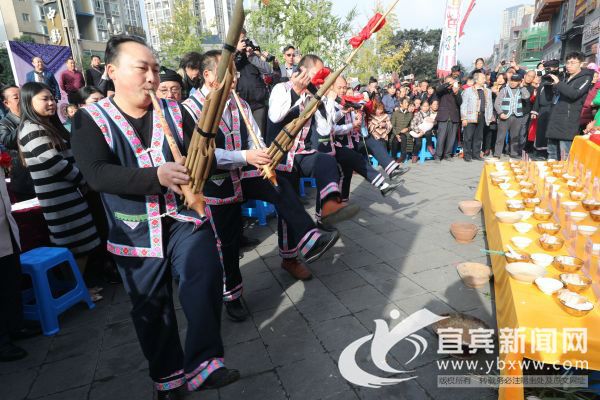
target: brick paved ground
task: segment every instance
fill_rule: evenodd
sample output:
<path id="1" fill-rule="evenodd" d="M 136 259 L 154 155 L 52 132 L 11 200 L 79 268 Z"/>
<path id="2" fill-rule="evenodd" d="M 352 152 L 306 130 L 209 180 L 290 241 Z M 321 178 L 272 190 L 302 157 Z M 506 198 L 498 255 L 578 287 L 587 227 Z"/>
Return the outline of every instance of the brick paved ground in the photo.
<path id="1" fill-rule="evenodd" d="M 465 260 L 487 262 L 480 250 L 486 241 L 482 232 L 473 244 L 457 245 L 447 229 L 452 221 L 470 221 L 482 225 L 481 217 L 464 217 L 457 208 L 457 201 L 473 197 L 482 166 L 480 162 L 467 163 L 458 161 L 451 163 L 418 165 L 408 174 L 405 190 L 385 200 L 358 176 L 353 179 L 352 201 L 363 206 L 357 220 L 340 224 L 341 240 L 325 258 L 311 265 L 315 278 L 308 282 L 296 282 L 280 269 L 276 248 L 275 222 L 271 220 L 268 227 L 252 227 L 246 234 L 263 240 L 260 246 L 243 254 L 242 267 L 245 283 L 245 298 L 253 317 L 239 325 L 223 319 L 223 332 L 228 366 L 240 369 L 244 379 L 221 390 L 195 394 L 191 399 L 344 399 L 475 399 L 482 400 L 495 398 L 495 391 L 486 389 L 437 389 L 437 375 L 449 374 L 438 370 L 437 339 L 428 329 L 419 332 L 430 344 L 425 354 L 406 366 L 416 379 L 393 386 L 371 389 L 351 385 L 341 377 L 337 364 L 340 353 L 348 344 L 374 330 L 374 318 L 390 322 L 389 311 L 396 309 L 403 318 L 424 307 L 436 313 L 463 312 L 477 316 L 494 327 L 493 288 L 467 289 L 456 274 L 455 264 Z M 2 400 L 24 399 L 65 400 L 151 399 L 151 384 L 129 315 L 129 304 L 121 286 L 105 288 L 104 299 L 93 312 L 77 306 L 61 318 L 61 332 L 53 338 L 40 337 L 21 343 L 31 355 L 20 362 L 0 364 L 0 384 L 3 389 Z M 393 348 L 388 358 L 390 365 L 402 368 L 413 352 L 412 345 L 402 342 Z M 356 359 L 365 370 L 375 373 L 366 344 Z M 186 330 L 182 310 L 177 306 L 182 334 Z"/>

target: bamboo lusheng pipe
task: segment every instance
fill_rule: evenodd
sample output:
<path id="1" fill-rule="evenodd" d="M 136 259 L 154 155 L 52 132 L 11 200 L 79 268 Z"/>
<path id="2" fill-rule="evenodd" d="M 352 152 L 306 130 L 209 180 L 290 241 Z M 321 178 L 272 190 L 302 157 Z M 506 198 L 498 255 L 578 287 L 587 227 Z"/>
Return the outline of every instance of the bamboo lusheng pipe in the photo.
<path id="1" fill-rule="evenodd" d="M 322 98 L 353 59 L 365 42 L 364 40 L 360 45 L 355 48 L 347 58 L 341 67 L 336 71 L 329 75 L 314 97 L 310 101 L 300 116 L 285 126 L 281 132 L 277 136 L 269 148 L 268 153 L 272 160 L 269 166 L 274 169 L 281 161 L 285 152 L 289 151 L 297 135 L 304 126 L 312 117 L 317 110 Z M 371 35 L 375 32 L 379 26 L 401 0 L 396 0 L 379 20 L 371 29 Z M 285 151 L 283 151 L 276 146 L 278 145 Z"/>
<path id="2" fill-rule="evenodd" d="M 175 162 L 181 162 L 183 158 L 177 143 L 166 121 L 158 100 L 154 91 L 148 89 L 148 93 L 151 99 L 153 105 L 154 111 L 157 115 Z M 202 195 L 193 193 L 192 189 L 189 184 L 185 185 L 181 185 L 180 188 L 183 194 L 187 207 L 197 212 L 201 217 L 205 217 L 205 203 Z"/>
<path id="3" fill-rule="evenodd" d="M 188 157 L 185 164 L 190 172 L 192 193 L 202 192 L 205 183 L 209 176 L 214 157 L 215 145 L 215 138 L 232 82 L 233 78 L 230 68 L 243 26 L 245 18 L 243 7 L 243 0 L 236 0 L 233 10 L 231 21 L 217 69 L 217 81 L 221 83 L 220 87 L 208 95 L 197 123 L 188 151 Z"/>
<path id="4" fill-rule="evenodd" d="M 248 118 L 241 103 L 240 99 L 238 95 L 234 90 L 232 93 L 233 97 L 239 109 L 250 136 L 253 142 L 256 149 L 264 149 L 261 142 L 254 131 L 253 127 Z M 261 167 L 263 173 L 276 188 L 278 185 L 274 171 L 267 165 Z"/>

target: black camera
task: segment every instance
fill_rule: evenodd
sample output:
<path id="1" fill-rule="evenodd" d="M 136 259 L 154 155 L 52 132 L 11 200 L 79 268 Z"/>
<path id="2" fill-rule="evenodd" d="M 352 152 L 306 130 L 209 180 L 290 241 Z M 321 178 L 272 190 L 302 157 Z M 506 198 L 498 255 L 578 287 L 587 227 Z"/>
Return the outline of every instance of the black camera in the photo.
<path id="1" fill-rule="evenodd" d="M 250 48 L 254 51 L 259 50 L 261 49 L 259 48 L 253 43 L 251 39 L 247 38 L 243 40 L 244 45 L 245 43 L 246 48 Z"/>
<path id="2" fill-rule="evenodd" d="M 560 78 L 559 72 L 558 70 L 556 71 L 546 71 L 545 73 L 541 78 L 542 83 L 546 85 L 550 85 L 554 83 L 552 76 L 556 76 L 556 77 Z"/>

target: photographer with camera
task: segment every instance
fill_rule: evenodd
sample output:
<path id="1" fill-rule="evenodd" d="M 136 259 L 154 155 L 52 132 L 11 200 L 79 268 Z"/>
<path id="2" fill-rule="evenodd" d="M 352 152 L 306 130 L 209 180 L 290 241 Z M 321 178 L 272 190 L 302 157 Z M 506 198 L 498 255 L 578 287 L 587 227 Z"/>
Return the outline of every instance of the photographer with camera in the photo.
<path id="1" fill-rule="evenodd" d="M 559 72 L 559 61 L 555 59 L 543 62 L 543 69 L 538 68 L 538 72 L 542 72 L 542 82 L 538 89 L 537 94 L 531 113 L 531 119 L 537 119 L 537 125 L 536 134 L 534 142 L 534 160 L 542 160 L 548 157 L 546 152 L 548 143 L 546 133 L 555 95 L 555 91 L 552 79 L 548 76 L 552 74 L 558 76 Z"/>
<path id="2" fill-rule="evenodd" d="M 237 91 L 241 97 L 249 103 L 253 115 L 262 133 L 266 132 L 266 128 L 268 93 L 268 89 L 262 75 L 269 75 L 274 72 L 270 64 L 275 58 L 267 53 L 260 53 L 260 48 L 255 45 L 247 36 L 246 30 L 242 29 L 235 57 L 235 65 L 240 75 L 237 84 Z"/>
<path id="3" fill-rule="evenodd" d="M 552 159 L 560 159 L 568 156 L 573 139 L 579 133 L 579 119 L 583 106 L 584 101 L 592 84 L 593 70 L 582 70 L 582 64 L 584 60 L 583 54 L 579 52 L 572 52 L 567 55 L 565 65 L 566 72 L 569 76 L 562 77 L 552 74 L 547 75 L 543 77 L 543 83 L 550 82 L 554 89 L 555 95 L 546 133 L 548 140 L 548 156 Z"/>

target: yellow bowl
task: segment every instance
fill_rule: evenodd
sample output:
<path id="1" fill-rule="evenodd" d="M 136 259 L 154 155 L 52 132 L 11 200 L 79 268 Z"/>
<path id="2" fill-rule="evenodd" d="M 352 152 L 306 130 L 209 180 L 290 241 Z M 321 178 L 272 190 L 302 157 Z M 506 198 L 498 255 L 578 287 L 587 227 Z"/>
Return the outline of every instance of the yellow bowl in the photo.
<path id="1" fill-rule="evenodd" d="M 533 198 L 536 194 L 538 192 L 534 189 L 522 189 L 520 192 L 522 197 L 525 199 Z"/>
<path id="2" fill-rule="evenodd" d="M 527 198 L 523 200 L 526 208 L 532 209 L 535 207 L 540 205 L 541 204 L 541 200 L 538 198 Z"/>
<path id="3" fill-rule="evenodd" d="M 543 213 L 536 212 L 534 209 L 534 214 L 533 214 L 535 219 L 541 221 L 547 221 L 552 217 L 553 213 L 552 211 L 546 210 L 545 209 Z"/>
<path id="4" fill-rule="evenodd" d="M 553 223 L 538 223 L 537 225 L 538 231 L 542 234 L 546 234 L 553 235 L 557 234 L 560 230 L 561 229 L 561 225 Z"/>
<path id="5" fill-rule="evenodd" d="M 592 308 L 588 310 L 578 310 L 573 308 L 569 306 L 562 300 L 558 298 L 557 299 L 562 309 L 569 314 L 576 317 L 581 317 L 586 315 L 591 311 L 592 311 L 594 307 L 593 302 L 592 304 Z"/>
<path id="6" fill-rule="evenodd" d="M 539 243 L 542 248 L 547 251 L 556 251 L 560 250 L 563 246 L 565 241 L 561 238 L 556 236 L 551 236 L 556 239 L 553 241 L 555 242 L 549 243 L 541 238 L 539 239 Z"/>
<path id="7" fill-rule="evenodd" d="M 552 172 L 553 176 L 557 177 L 558 178 L 562 178 L 563 173 L 562 169 L 553 169 Z"/>
<path id="8" fill-rule="evenodd" d="M 492 177 L 491 180 L 493 185 L 497 186 L 508 181 L 509 181 L 510 178 L 506 177 Z"/>
<path id="9" fill-rule="evenodd" d="M 584 264 L 583 260 L 575 257 L 567 256 L 558 256 L 554 257 L 553 266 L 560 271 L 566 273 L 571 273 L 578 272 L 582 268 Z"/>
<path id="10" fill-rule="evenodd" d="M 598 222 L 600 222 L 600 210 L 593 210 L 589 213 L 593 221 Z"/>
<path id="11" fill-rule="evenodd" d="M 535 190 L 534 185 L 533 183 L 521 180 L 520 179 L 519 184 L 520 188 L 523 189 Z"/>
<path id="12" fill-rule="evenodd" d="M 507 203 L 507 205 L 506 206 L 509 211 L 513 212 L 520 211 L 525 209 L 525 205 L 522 203 Z"/>
<path id="13" fill-rule="evenodd" d="M 571 200 L 576 201 L 581 201 L 585 199 L 586 195 L 586 193 L 578 191 L 572 191 L 571 190 L 570 195 Z"/>
<path id="14" fill-rule="evenodd" d="M 515 253 L 505 252 L 505 257 L 507 261 L 507 263 L 524 262 L 530 262 L 531 258 L 530 254 L 526 253 L 527 252 Z M 511 255 L 515 255 L 516 257 L 511 256 Z"/>
<path id="15" fill-rule="evenodd" d="M 588 200 L 583 200 L 582 203 L 583 208 L 587 211 L 593 211 L 600 210 L 600 201 L 597 201 L 593 199 L 586 199 Z"/>
<path id="16" fill-rule="evenodd" d="M 567 289 L 574 292 L 579 293 L 584 291 L 591 286 L 592 280 L 586 276 L 575 274 L 560 274 L 559 278 L 563 283 Z M 584 282 L 581 284 L 575 283 L 571 283 L 566 280 L 568 275 L 578 275 L 576 276 Z"/>
<path id="17" fill-rule="evenodd" d="M 584 190 L 585 186 L 579 182 L 573 181 L 568 181 L 567 185 L 570 191 L 575 191 L 580 192 Z"/>

